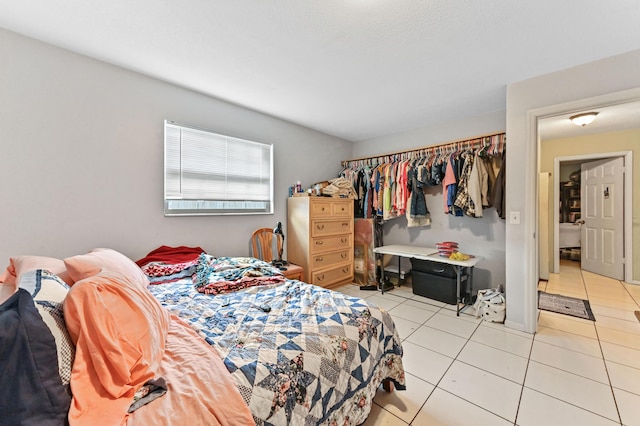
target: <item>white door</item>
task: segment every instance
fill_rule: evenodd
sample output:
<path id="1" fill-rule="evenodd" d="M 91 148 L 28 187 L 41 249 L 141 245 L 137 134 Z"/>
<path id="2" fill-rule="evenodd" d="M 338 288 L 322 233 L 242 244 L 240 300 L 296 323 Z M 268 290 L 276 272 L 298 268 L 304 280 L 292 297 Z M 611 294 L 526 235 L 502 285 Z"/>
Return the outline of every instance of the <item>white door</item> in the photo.
<path id="1" fill-rule="evenodd" d="M 624 162 L 622 157 L 611 159 L 605 159 L 581 164 L 581 221 L 582 225 L 581 236 L 581 268 L 587 271 L 619 280 L 624 279 L 624 232 L 623 225 L 624 191 L 623 184 Z"/>

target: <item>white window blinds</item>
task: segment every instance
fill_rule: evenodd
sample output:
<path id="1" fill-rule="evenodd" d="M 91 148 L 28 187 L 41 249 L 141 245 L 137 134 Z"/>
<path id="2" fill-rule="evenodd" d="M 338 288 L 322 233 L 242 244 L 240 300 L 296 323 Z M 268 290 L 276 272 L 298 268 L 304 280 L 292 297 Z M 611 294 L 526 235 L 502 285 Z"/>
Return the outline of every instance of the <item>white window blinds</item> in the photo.
<path id="1" fill-rule="evenodd" d="M 254 142 L 176 124 L 165 120 L 165 215 L 241 214 L 272 213 L 273 197 L 273 145 Z"/>

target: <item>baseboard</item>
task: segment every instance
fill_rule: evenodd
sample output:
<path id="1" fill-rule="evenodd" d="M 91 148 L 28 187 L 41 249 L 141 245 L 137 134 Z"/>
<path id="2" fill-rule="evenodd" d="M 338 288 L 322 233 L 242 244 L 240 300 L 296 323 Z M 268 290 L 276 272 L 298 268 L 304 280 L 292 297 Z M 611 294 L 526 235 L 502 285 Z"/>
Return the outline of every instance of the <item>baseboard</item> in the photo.
<path id="1" fill-rule="evenodd" d="M 504 323 L 505 327 L 526 333 L 527 332 L 525 328 L 524 324 L 508 320 L 507 319 Z"/>

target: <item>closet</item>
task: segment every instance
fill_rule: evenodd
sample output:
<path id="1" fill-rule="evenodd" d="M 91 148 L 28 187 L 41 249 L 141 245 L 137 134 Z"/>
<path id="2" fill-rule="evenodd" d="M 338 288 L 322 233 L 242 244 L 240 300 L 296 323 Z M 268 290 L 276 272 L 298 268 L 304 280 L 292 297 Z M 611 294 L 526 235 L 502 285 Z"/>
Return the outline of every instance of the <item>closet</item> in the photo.
<path id="1" fill-rule="evenodd" d="M 484 208 L 495 207 L 499 217 L 505 219 L 504 163 L 506 137 L 505 133 L 500 133 L 399 152 L 343 161 L 340 176 L 352 182 L 358 196 L 355 201 L 354 214 L 356 218 L 376 219 L 376 224 L 381 227 L 384 222 L 405 216 L 409 227 L 428 227 L 432 224 L 430 210 L 443 208 L 445 213 L 454 216 L 476 218 L 482 217 Z M 354 253 L 359 275 L 370 276 L 369 271 L 362 271 L 361 265 L 372 265 L 370 258 L 371 251 L 360 248 Z M 425 192 L 431 186 L 442 193 L 442 202 L 426 204 Z M 376 258 L 375 267 L 381 268 L 381 260 Z M 379 270 L 374 276 L 380 276 Z M 381 239 L 377 243 L 382 245 Z"/>
<path id="2" fill-rule="evenodd" d="M 340 175 L 352 183 L 358 195 L 355 207 L 355 216 L 367 218 L 378 217 L 388 220 L 406 214 L 410 225 L 423 226 L 428 225 L 428 206 L 425 211 L 423 192 L 429 186 L 440 186 L 443 190 L 443 204 L 446 212 L 458 216 L 482 217 L 482 207 L 496 207 L 500 216 L 504 219 L 504 170 L 505 134 L 501 133 L 464 141 L 454 142 L 390 154 L 344 161 Z"/>

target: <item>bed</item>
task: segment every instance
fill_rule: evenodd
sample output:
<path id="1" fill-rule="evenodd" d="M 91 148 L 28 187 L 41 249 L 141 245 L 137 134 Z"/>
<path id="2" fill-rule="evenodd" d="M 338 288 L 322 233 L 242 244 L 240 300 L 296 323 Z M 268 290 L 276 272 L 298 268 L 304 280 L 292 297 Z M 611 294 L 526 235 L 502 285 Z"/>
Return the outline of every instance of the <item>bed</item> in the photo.
<path id="1" fill-rule="evenodd" d="M 189 419 L 188 424 L 329 425 L 356 425 L 364 422 L 370 411 L 373 398 L 381 384 L 401 390 L 405 387 L 401 345 L 394 323 L 388 313 L 358 298 L 282 277 L 280 271 L 261 261 L 250 258 L 217 258 L 201 253 L 194 259 L 181 248 L 163 248 L 170 255 L 140 259 L 147 276 L 131 261 L 123 269 L 124 256 L 112 250 L 104 249 L 66 259 L 62 265 L 38 265 L 40 277 L 64 283 L 64 277 L 73 284 L 62 304 L 70 338 L 76 351 L 69 382 L 72 394 L 68 417 L 72 424 L 89 424 L 101 416 L 109 415 L 123 424 L 182 424 L 180 419 Z M 102 302 L 104 294 L 112 294 L 114 300 L 129 299 L 117 321 L 124 330 L 139 328 L 125 325 L 130 306 L 142 320 L 141 333 L 128 336 L 134 346 L 147 346 L 152 355 L 145 363 L 125 352 L 129 373 L 144 370 L 146 374 L 102 385 L 103 378 L 73 382 L 89 369 L 99 369 L 101 363 L 78 365 L 78 352 L 90 353 L 115 338 L 109 332 L 113 325 L 92 324 L 96 316 L 94 306 L 104 304 L 105 311 L 110 311 L 113 301 Z M 143 390 L 159 383 L 158 394 L 131 410 Z M 101 380 L 99 401 L 108 400 L 105 406 L 95 405 L 90 391 L 96 380 Z M 139 315 L 139 306 L 147 306 L 149 312 Z M 91 330 L 89 339 L 82 337 L 83 330 Z M 112 361 L 106 353 L 102 360 Z"/>

